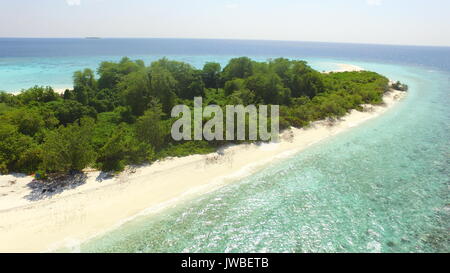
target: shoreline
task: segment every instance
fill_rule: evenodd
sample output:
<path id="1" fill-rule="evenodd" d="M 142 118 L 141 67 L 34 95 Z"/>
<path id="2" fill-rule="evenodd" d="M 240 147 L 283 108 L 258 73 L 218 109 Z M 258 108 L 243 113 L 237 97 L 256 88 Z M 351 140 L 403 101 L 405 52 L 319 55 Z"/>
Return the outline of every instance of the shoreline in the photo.
<path id="1" fill-rule="evenodd" d="M 332 73 L 347 72 L 353 72 L 364 71 L 365 69 L 359 66 L 354 65 L 350 64 L 340 63 L 334 63 L 338 68 L 334 70 L 330 71 L 323 72 L 325 73 L 329 73 L 334 72 Z"/>
<path id="2" fill-rule="evenodd" d="M 333 71 L 334 72 L 348 72 L 363 71 L 364 69 L 362 67 L 350 64 L 339 63 L 335 64 L 340 68 Z"/>
<path id="3" fill-rule="evenodd" d="M 98 171 L 87 172 L 85 183 L 73 189 L 68 189 L 49 198 L 37 201 L 31 201 L 26 198 L 32 191 L 28 186 L 33 177 L 8 175 L 0 177 L 0 252 L 54 251 L 58 249 L 77 251 L 79 244 L 94 237 L 116 228 L 122 224 L 139 216 L 155 212 L 187 199 L 212 191 L 232 182 L 255 173 L 269 164 L 291 156 L 318 142 L 357 126 L 384 113 L 398 103 L 405 93 L 400 91 L 390 91 L 383 96 L 385 105 L 375 106 L 366 106 L 365 113 L 354 110 L 332 125 L 329 121 L 316 121 L 307 128 L 298 129 L 292 128 L 282 133 L 279 143 L 257 144 L 241 144 L 224 148 L 222 152 L 203 155 L 192 155 L 180 158 L 170 158 L 134 169 L 129 168 L 116 177 L 106 178 Z"/>
<path id="4" fill-rule="evenodd" d="M 72 87 L 68 87 L 64 88 L 56 88 L 52 89 L 55 90 L 53 91 L 61 95 L 64 95 L 65 90 L 69 89 L 71 90 L 74 88 Z"/>

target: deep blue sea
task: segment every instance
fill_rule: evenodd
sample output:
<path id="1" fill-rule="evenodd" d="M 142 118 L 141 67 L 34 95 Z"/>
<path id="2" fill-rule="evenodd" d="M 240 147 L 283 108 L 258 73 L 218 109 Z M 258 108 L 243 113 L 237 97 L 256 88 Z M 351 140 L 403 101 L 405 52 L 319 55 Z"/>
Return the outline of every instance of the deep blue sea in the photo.
<path id="1" fill-rule="evenodd" d="M 0 90 L 15 91 L 35 85 L 49 85 L 59 88 L 71 86 L 72 72 L 87 67 L 95 69 L 100 61 L 118 60 L 123 56 L 144 60 L 147 64 L 162 57 L 185 61 L 199 68 L 207 61 L 216 61 L 224 64 L 233 56 L 248 56 L 258 60 L 279 57 L 304 59 L 319 70 L 335 69 L 339 63 L 351 63 L 406 83 L 410 86 L 407 98 L 385 114 L 362 125 L 325 141 L 320 142 L 298 154 L 269 165 L 261 171 L 207 194 L 195 197 L 159 212 L 139 217 L 110 232 L 81 244 L 81 251 L 88 252 L 413 252 L 450 252 L 450 47 L 425 47 L 266 41 L 160 39 L 0 39 Z"/>

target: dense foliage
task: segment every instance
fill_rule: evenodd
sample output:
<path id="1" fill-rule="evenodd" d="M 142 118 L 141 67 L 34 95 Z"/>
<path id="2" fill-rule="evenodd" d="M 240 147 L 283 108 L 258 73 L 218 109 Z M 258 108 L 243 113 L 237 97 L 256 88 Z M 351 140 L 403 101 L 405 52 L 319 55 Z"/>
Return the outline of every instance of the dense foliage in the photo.
<path id="1" fill-rule="evenodd" d="M 280 104 L 280 128 L 307 126 L 309 122 L 329 117 L 336 118 L 345 115 L 350 109 L 359 108 L 366 103 L 377 104 L 382 102 L 382 96 L 388 87 L 388 79 L 374 72 L 319 73 L 308 66 L 306 62 L 280 58 L 266 62 L 257 62 L 245 57 L 233 59 L 222 69 L 219 63 L 208 63 L 200 70 L 186 63 L 162 59 L 146 67 L 143 61 L 133 61 L 125 57 L 119 62 L 102 62 L 96 72 L 89 69 L 75 72 L 73 76 L 74 88 L 60 95 L 48 87 L 33 87 L 16 95 L 0 92 L 0 172 L 57 173 L 82 170 L 88 166 L 107 171 L 121 171 L 126 165 L 149 162 L 162 157 L 211 152 L 224 143 L 220 141 L 201 141 L 175 142 L 170 136 L 170 126 L 174 120 L 170 115 L 171 108 L 178 103 L 192 106 L 194 96 L 202 96 L 204 104 L 216 104 L 222 107 L 229 104 Z"/>

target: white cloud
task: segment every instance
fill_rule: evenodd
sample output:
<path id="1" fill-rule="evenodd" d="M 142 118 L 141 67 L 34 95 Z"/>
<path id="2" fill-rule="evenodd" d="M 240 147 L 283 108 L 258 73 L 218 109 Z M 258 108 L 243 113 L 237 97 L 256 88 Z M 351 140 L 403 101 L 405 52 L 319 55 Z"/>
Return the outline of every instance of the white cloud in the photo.
<path id="1" fill-rule="evenodd" d="M 66 0 L 67 5 L 72 6 L 77 6 L 81 5 L 81 0 Z"/>
<path id="2" fill-rule="evenodd" d="M 384 0 L 366 0 L 366 3 L 371 6 L 378 6 L 382 5 L 382 1 Z"/>

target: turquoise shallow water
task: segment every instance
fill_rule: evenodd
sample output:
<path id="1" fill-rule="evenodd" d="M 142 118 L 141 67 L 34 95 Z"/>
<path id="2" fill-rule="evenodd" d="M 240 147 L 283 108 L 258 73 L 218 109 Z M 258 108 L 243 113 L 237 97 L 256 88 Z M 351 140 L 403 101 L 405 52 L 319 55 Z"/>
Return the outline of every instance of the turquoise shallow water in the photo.
<path id="1" fill-rule="evenodd" d="M 123 56 L 72 56 L 70 57 L 42 57 L 0 58 L 0 90 L 16 93 L 23 89 L 29 88 L 35 85 L 50 86 L 57 89 L 68 88 L 72 88 L 72 76 L 75 71 L 90 68 L 95 71 L 102 61 L 119 61 Z M 187 55 L 126 55 L 133 60 L 141 59 L 148 65 L 152 62 L 165 57 L 174 60 L 186 62 L 191 64 L 198 68 L 202 68 L 206 62 L 219 62 L 224 67 L 231 58 L 241 56 L 239 55 L 213 55 L 209 56 Z M 324 70 L 328 70 L 337 69 L 336 65 L 327 63 L 322 60 L 313 58 L 309 61 L 316 62 Z M 275 58 L 278 56 L 253 56 L 253 60 L 264 61 L 271 57 Z"/>
<path id="2" fill-rule="evenodd" d="M 358 65 L 408 83 L 410 90 L 408 97 L 397 106 L 384 115 L 338 136 L 317 144 L 297 155 L 270 166 L 257 174 L 203 196 L 179 204 L 162 212 L 138 218 L 109 233 L 81 245 L 81 251 L 86 252 L 354 252 L 449 252 L 450 204 L 449 196 L 450 174 L 450 121 L 449 104 L 450 78 L 448 73 L 413 67 L 357 62 Z M 320 68 L 338 62 L 334 60 L 316 61 Z"/>

